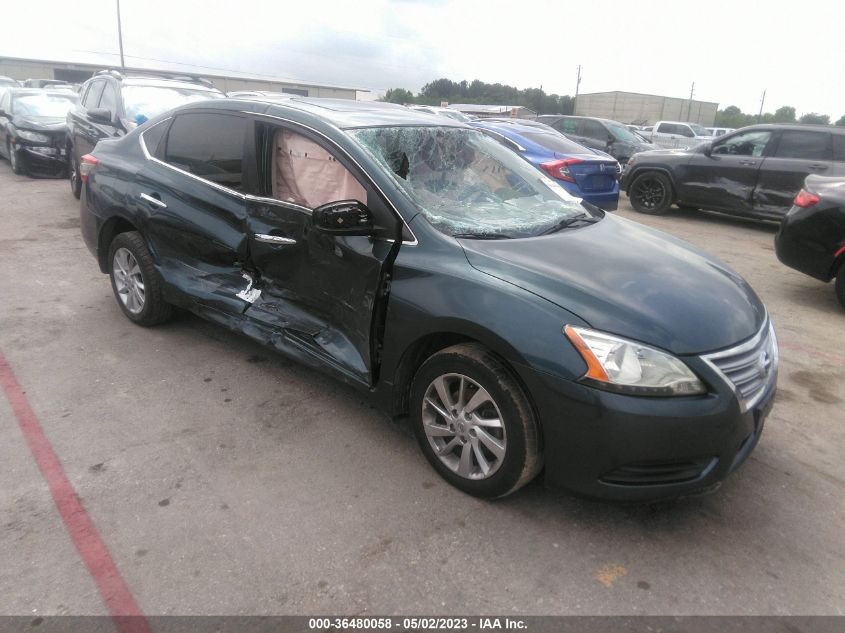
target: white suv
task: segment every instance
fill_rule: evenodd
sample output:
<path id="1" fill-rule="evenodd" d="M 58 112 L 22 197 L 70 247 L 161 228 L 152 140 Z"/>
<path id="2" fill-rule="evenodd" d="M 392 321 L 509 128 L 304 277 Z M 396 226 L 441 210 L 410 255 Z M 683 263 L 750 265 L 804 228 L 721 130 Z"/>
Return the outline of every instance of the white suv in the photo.
<path id="1" fill-rule="evenodd" d="M 652 143 L 663 148 L 676 149 L 685 149 L 693 147 L 701 142 L 714 139 L 714 138 L 706 129 L 699 125 L 694 123 L 667 121 L 659 121 L 655 125 L 650 139 Z"/>

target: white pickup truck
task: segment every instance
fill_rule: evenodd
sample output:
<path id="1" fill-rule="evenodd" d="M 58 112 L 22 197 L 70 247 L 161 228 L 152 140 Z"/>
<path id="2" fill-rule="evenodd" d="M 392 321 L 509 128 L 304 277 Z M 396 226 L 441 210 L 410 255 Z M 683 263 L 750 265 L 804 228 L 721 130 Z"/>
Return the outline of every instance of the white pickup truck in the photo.
<path id="1" fill-rule="evenodd" d="M 654 144 L 662 148 L 675 149 L 690 148 L 704 141 L 708 141 L 714 138 L 707 130 L 698 124 L 692 123 L 669 121 L 660 121 L 655 124 L 650 132 L 641 131 L 640 134 L 645 136 Z"/>

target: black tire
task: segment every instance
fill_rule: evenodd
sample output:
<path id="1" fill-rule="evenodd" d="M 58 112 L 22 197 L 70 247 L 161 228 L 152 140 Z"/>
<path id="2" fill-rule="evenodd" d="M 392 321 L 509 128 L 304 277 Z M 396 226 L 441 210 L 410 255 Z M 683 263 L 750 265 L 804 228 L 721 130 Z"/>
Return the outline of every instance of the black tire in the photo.
<path id="1" fill-rule="evenodd" d="M 436 353 L 425 361 L 414 376 L 411 395 L 411 417 L 418 442 L 426 458 L 444 479 L 457 488 L 471 495 L 484 498 L 494 498 L 508 495 L 531 481 L 542 468 L 540 428 L 529 399 L 506 365 L 486 348 L 476 342 L 453 346 Z M 425 431 L 424 415 L 448 425 L 443 416 L 438 417 L 431 408 L 424 414 L 424 407 L 431 407 L 425 393 L 434 387 L 434 380 L 444 376 L 462 376 L 487 391 L 493 401 L 486 406 L 495 406 L 503 429 L 490 429 L 491 433 L 504 435 L 504 453 L 495 469 L 482 478 L 465 477 L 449 467 L 437 454 Z M 484 444 L 468 423 L 463 441 L 452 449 L 462 454 L 466 443 L 471 454 Z M 464 405 L 470 403 L 473 385 L 469 385 Z M 445 444 L 459 438 L 456 431 L 453 438 L 437 438 Z M 480 470 L 480 463 L 475 452 L 470 458 Z M 446 455 L 459 462 L 458 455 L 450 451 Z"/>
<path id="2" fill-rule="evenodd" d="M 668 211 L 674 200 L 674 194 L 670 180 L 662 173 L 652 171 L 640 174 L 633 181 L 629 190 L 629 197 L 632 207 L 639 212 L 652 215 L 662 215 Z"/>
<path id="3" fill-rule="evenodd" d="M 76 199 L 80 199 L 81 195 L 82 183 L 79 168 L 79 160 L 72 146 L 68 146 L 69 169 L 68 167 L 71 189 L 72 193 Z"/>
<path id="4" fill-rule="evenodd" d="M 156 269 L 151 255 L 140 233 L 133 231 L 118 234 L 109 245 L 108 267 L 112 288 L 117 302 L 126 317 L 136 324 L 143 326 L 153 326 L 167 321 L 172 315 L 172 306 L 163 300 L 162 293 L 162 281 Z M 115 264 L 115 255 L 119 249 L 127 249 L 137 263 L 144 288 L 144 295 L 142 307 L 139 311 L 135 312 L 129 309 L 120 295 L 116 281 Z"/>
<path id="5" fill-rule="evenodd" d="M 845 307 L 845 262 L 839 268 L 838 274 L 836 278 L 835 285 L 835 289 L 838 300 L 844 309 Z"/>
<path id="6" fill-rule="evenodd" d="M 17 175 L 25 175 L 26 171 L 25 167 L 21 158 L 10 142 L 12 141 L 7 141 L 7 151 L 12 169 L 13 173 Z"/>

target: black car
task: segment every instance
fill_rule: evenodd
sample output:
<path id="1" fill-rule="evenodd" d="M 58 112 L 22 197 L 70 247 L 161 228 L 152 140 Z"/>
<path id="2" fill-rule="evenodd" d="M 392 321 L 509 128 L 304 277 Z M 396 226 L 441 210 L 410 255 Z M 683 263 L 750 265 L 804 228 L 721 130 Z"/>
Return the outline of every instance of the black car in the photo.
<path id="1" fill-rule="evenodd" d="M 170 78 L 146 75 L 124 75 L 114 69 L 100 72 L 81 86 L 79 104 L 67 114 L 67 134 L 66 149 L 71 164 L 70 173 L 71 188 L 75 197 L 79 198 L 81 185 L 79 174 L 79 158 L 92 150 L 99 140 L 123 136 L 140 124 L 167 110 L 187 103 L 214 98 L 221 98 L 226 96 L 206 80 L 193 77 Z"/>
<path id="2" fill-rule="evenodd" d="M 541 115 L 536 120 L 552 127 L 574 141 L 587 147 L 608 153 L 624 166 L 635 153 L 657 149 L 657 147 L 631 131 L 627 126 L 615 121 L 592 117 L 561 115 Z"/>
<path id="3" fill-rule="evenodd" d="M 91 155 L 82 156 L 81 231 L 102 272 L 109 274 L 119 308 L 136 325 L 163 323 L 179 305 L 353 385 L 392 416 L 410 416 L 424 455 L 444 478 L 467 493 L 489 497 L 506 495 L 528 482 L 545 466 L 546 482 L 594 497 L 636 500 L 670 497 L 713 487 L 743 462 L 758 441 L 776 389 L 777 347 L 772 325 L 759 298 L 742 278 L 717 260 L 674 238 L 583 204 L 498 141 L 460 122 L 390 104 L 293 97 L 276 102 L 227 99 L 181 107 L 116 140 L 101 141 Z"/>
<path id="4" fill-rule="evenodd" d="M 0 97 L 0 154 L 10 161 L 14 174 L 30 174 L 34 173 L 63 176 L 67 173 L 67 157 L 65 152 L 66 122 L 67 111 L 76 103 L 78 97 L 75 93 L 65 90 L 54 90 L 11 88 L 3 91 Z"/>
<path id="5" fill-rule="evenodd" d="M 666 213 L 674 202 L 682 208 L 703 208 L 735 215 L 760 219 L 779 220 L 785 215 L 807 176 L 813 174 L 832 176 L 845 175 L 845 128 L 829 126 L 768 124 L 747 127 L 687 150 L 660 150 L 640 153 L 631 159 L 623 176 L 622 186 L 635 210 L 650 214 Z"/>
<path id="6" fill-rule="evenodd" d="M 782 220 L 780 229 L 775 239 L 776 253 L 781 262 L 788 266 L 824 282 L 836 279 L 835 289 L 839 301 L 845 308 L 845 178 L 811 176 L 806 179 L 804 187 L 795 198 L 792 208 Z"/>

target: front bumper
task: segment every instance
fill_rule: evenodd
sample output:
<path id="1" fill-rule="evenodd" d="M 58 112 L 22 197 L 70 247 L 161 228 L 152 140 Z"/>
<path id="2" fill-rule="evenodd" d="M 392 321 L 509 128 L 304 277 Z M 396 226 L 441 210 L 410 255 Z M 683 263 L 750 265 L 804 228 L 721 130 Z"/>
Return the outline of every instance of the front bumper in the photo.
<path id="1" fill-rule="evenodd" d="M 520 372 L 534 400 L 542 424 L 547 485 L 566 489 L 581 496 L 622 501 L 652 501 L 694 494 L 714 487 L 743 463 L 758 442 L 776 390 L 776 375 L 753 408 L 743 412 L 733 388 L 702 362 L 687 359 L 690 365 L 712 388 L 703 396 L 670 398 L 636 397 L 607 392 L 526 368 Z"/>
<path id="2" fill-rule="evenodd" d="M 55 175 L 64 175 L 67 169 L 68 161 L 66 149 L 52 144 L 31 143 L 18 139 L 13 146 L 13 150 L 18 152 L 18 158 L 23 161 L 27 171 Z"/>

